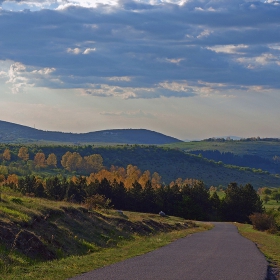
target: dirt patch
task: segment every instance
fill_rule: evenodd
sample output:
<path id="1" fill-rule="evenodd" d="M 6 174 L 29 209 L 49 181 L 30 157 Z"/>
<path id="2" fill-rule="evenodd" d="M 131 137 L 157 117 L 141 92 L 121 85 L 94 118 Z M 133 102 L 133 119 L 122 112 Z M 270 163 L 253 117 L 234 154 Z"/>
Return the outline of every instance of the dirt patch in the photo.
<path id="1" fill-rule="evenodd" d="M 50 260 L 55 258 L 54 253 L 48 250 L 41 240 L 32 232 L 25 229 L 20 229 L 14 224 L 5 223 L 1 222 L 0 227 L 1 236 L 0 237 L 1 243 L 5 244 L 6 248 L 9 250 L 16 250 L 20 252 L 28 257 L 33 259 Z"/>

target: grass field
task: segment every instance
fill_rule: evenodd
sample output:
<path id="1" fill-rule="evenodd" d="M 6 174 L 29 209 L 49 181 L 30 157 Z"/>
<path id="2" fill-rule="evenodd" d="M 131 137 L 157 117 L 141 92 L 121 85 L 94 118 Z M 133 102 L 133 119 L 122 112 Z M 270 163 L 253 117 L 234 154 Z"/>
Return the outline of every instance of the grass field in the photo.
<path id="1" fill-rule="evenodd" d="M 280 206 L 280 205 L 279 201 L 278 203 L 274 200 L 269 200 L 266 204 L 265 202 L 263 203 L 264 207 L 268 210 L 269 209 L 273 209 L 277 210 Z"/>
<path id="2" fill-rule="evenodd" d="M 254 230 L 252 226 L 247 224 L 243 224 L 235 223 L 240 233 L 245 237 L 253 241 L 257 246 L 260 250 L 266 257 L 272 267 L 276 267 L 280 269 L 280 236 L 278 235 L 270 234 L 266 232 L 262 232 L 260 231 Z M 280 279 L 280 277 L 277 278 Z"/>

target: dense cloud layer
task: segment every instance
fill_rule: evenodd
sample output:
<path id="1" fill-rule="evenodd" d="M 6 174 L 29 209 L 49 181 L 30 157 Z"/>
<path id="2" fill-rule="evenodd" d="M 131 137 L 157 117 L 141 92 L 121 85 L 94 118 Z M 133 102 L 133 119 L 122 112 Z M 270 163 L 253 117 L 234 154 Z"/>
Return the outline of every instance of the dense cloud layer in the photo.
<path id="1" fill-rule="evenodd" d="M 266 89 L 280 89 L 279 75 L 280 65 L 280 1 L 213 0 L 191 1 L 109 1 L 56 0 L 36 1 L 29 0 L 17 1 L 0 1 L 2 8 L 0 12 L 0 79 L 11 85 L 13 92 L 18 92 L 28 86 L 59 88 L 82 88 L 85 94 L 97 96 L 117 96 L 124 98 L 188 97 L 207 92 L 226 93 L 236 89 L 260 91 Z"/>

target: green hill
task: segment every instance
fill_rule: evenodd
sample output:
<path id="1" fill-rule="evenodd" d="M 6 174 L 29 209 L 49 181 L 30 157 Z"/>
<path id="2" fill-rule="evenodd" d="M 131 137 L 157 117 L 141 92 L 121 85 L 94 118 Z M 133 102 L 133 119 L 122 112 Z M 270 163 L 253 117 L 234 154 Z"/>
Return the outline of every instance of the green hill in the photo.
<path id="1" fill-rule="evenodd" d="M 144 129 L 115 129 L 84 133 L 69 133 L 49 131 L 45 131 L 21 125 L 2 121 L 0 121 L 0 142 L 5 143 L 27 143 L 50 142 L 74 144 L 91 143 L 111 143 L 134 144 L 167 144 L 175 142 L 182 142 L 181 140 L 156 132 Z"/>
<path id="2" fill-rule="evenodd" d="M 58 162 L 57 170 L 51 170 L 52 175 L 61 173 L 70 176 L 78 173 L 70 173 L 63 169 L 60 162 L 62 157 L 67 151 L 79 153 L 82 157 L 94 154 L 101 154 L 104 166 L 108 169 L 113 165 L 126 168 L 130 164 L 137 166 L 143 172 L 148 169 L 151 173 L 156 172 L 160 173 L 162 183 L 168 184 L 178 178 L 186 179 L 191 178 L 201 180 L 208 186 L 226 186 L 231 182 L 235 182 L 243 185 L 250 183 L 256 188 L 265 186 L 276 187 L 280 187 L 280 176 L 269 174 L 269 172 L 251 168 L 228 165 L 221 162 L 217 162 L 198 156 L 187 153 L 178 149 L 165 148 L 157 146 L 147 145 L 133 145 L 101 146 L 93 146 L 89 145 L 85 146 L 42 146 L 32 145 L 28 147 L 30 159 L 33 159 L 35 154 L 39 151 L 44 152 L 46 156 L 51 153 L 57 154 Z M 17 152 L 20 146 L 18 145 L 2 145 L 0 147 L 0 152 L 4 151 L 5 147 L 9 147 L 12 152 L 12 157 L 16 159 Z M 48 171 L 43 169 L 35 171 L 47 175 Z M 10 169 L 15 173 L 17 164 Z"/>
<path id="3" fill-rule="evenodd" d="M 186 179 L 187 178 L 192 178 L 202 180 L 209 187 L 212 185 L 217 186 L 221 185 L 226 186 L 231 182 L 236 182 L 239 184 L 251 183 L 255 188 L 266 186 L 280 187 L 280 176 L 276 176 L 263 171 L 249 168 L 244 168 L 236 166 L 232 166 L 210 160 L 174 149 L 169 149 L 151 146 L 133 146 L 129 147 L 106 147 L 95 148 L 94 151 L 102 155 L 104 159 L 104 163 L 108 167 L 112 164 L 119 166 L 126 166 L 130 164 L 138 166 L 142 171 L 147 170 L 151 172 L 158 172 L 162 177 L 162 181 L 167 183 L 178 178 Z"/>
<path id="4" fill-rule="evenodd" d="M 224 139 L 211 139 L 199 141 L 169 144 L 168 147 L 180 149 L 185 152 L 197 155 L 201 155 L 206 158 L 216 161 L 221 161 L 226 164 L 265 170 L 275 174 L 280 174 L 280 140 L 278 139 L 267 138 L 263 139 L 255 138 L 250 138 L 246 139 L 225 141 Z"/>

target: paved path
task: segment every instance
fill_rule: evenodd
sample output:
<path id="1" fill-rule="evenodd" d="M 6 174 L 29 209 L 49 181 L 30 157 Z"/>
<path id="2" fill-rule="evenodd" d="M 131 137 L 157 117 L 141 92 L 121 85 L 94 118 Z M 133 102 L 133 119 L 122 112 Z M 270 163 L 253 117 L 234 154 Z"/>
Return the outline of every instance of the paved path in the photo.
<path id="1" fill-rule="evenodd" d="M 99 280 L 146 280 L 150 279 L 163 280 L 262 280 L 266 279 L 267 263 L 264 256 L 260 253 L 255 244 L 241 236 L 234 225 L 226 223 L 214 223 L 215 227 L 209 231 L 193 234 L 147 254 L 129 259 L 79 276 L 71 279 L 80 280 L 86 280 L 90 279 Z"/>

